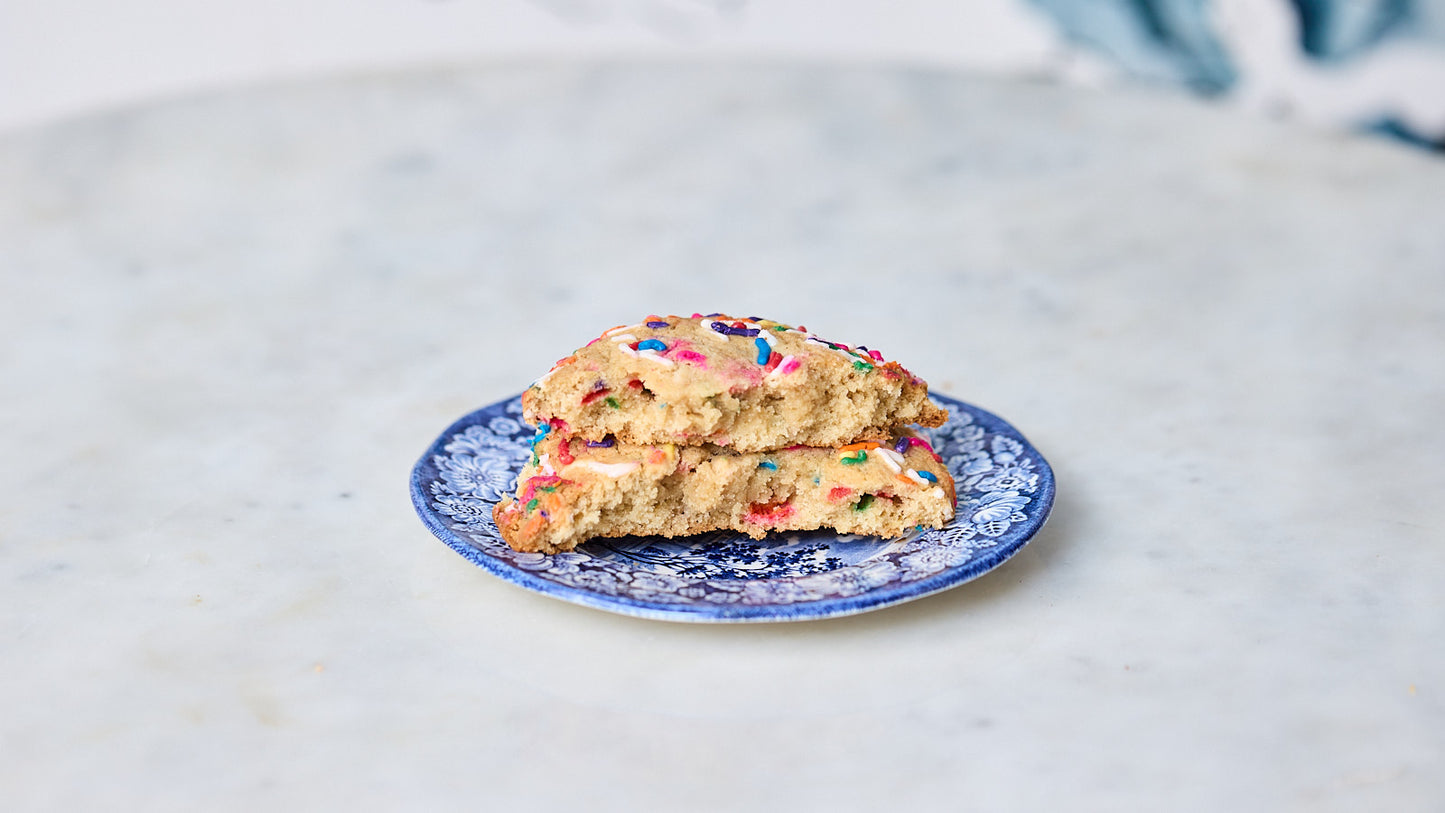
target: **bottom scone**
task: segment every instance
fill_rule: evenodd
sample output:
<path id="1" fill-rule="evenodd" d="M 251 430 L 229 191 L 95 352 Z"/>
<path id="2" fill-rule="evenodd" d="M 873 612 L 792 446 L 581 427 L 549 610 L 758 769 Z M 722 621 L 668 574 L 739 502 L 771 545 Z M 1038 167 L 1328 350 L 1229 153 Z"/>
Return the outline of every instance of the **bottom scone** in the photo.
<path id="1" fill-rule="evenodd" d="M 729 529 L 760 539 L 769 531 L 833 528 L 841 532 L 895 537 L 917 526 L 942 527 L 954 516 L 955 494 L 953 479 L 926 441 L 910 433 L 887 445 L 862 443 L 836 448 L 800 447 L 768 452 L 741 453 L 715 446 L 645 446 L 580 440 L 544 424 L 533 443 L 534 454 L 519 476 L 516 496 L 502 499 L 492 517 L 508 545 L 520 551 L 551 553 L 570 550 L 591 538 L 636 535 L 680 536 Z"/>

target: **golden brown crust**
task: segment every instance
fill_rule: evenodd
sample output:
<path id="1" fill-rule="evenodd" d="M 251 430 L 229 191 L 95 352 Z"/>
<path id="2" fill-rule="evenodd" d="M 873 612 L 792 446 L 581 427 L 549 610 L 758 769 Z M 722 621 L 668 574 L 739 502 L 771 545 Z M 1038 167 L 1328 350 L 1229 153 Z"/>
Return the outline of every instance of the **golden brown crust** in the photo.
<path id="1" fill-rule="evenodd" d="M 648 317 L 638 324 L 613 328 L 558 364 L 523 395 L 524 416 L 533 423 L 560 419 L 572 434 L 597 441 L 610 435 L 630 443 L 712 443 L 748 452 L 800 444 L 828 446 L 860 439 L 884 439 L 906 425 L 940 426 L 947 414 L 928 399 L 927 384 L 896 362 L 883 360 L 879 351 L 826 341 L 804 330 L 768 320 L 691 316 Z"/>

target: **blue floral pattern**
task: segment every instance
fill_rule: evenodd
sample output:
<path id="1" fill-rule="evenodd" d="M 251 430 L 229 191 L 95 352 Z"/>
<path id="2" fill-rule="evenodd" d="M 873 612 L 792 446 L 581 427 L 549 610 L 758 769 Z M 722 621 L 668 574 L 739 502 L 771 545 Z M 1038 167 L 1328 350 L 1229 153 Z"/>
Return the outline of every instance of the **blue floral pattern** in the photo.
<path id="1" fill-rule="evenodd" d="M 516 478 L 528 456 L 532 430 L 521 421 L 520 397 L 499 402 L 468 415 L 444 433 L 412 471 L 412 495 L 419 514 L 436 535 L 468 559 L 508 581 L 572 602 L 633 615 L 691 621 L 793 620 L 848 614 L 917 598 L 980 576 L 1012 556 L 1042 525 L 1053 503 L 1054 482 L 1048 463 L 1012 427 L 994 415 L 950 398 L 934 395 L 951 416 L 944 426 L 926 433 L 955 478 L 958 493 L 957 516 L 946 528 L 916 531 L 894 540 L 818 531 L 774 534 L 759 542 L 732 531 L 679 539 L 636 537 L 592 540 L 571 552 L 548 555 L 513 551 L 500 537 L 490 514 L 494 505 L 515 487 Z"/>

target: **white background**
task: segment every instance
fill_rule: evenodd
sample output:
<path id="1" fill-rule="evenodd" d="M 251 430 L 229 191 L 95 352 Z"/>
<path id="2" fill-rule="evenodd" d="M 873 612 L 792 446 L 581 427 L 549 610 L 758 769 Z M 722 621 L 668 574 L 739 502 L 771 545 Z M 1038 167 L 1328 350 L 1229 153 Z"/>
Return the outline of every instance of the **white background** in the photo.
<path id="1" fill-rule="evenodd" d="M 1050 19 L 1023 0 L 832 0 L 507 0 L 215 0 L 201 4 L 179 0 L 0 0 L 0 129 L 21 127 L 125 105 L 260 81 L 493 59 L 552 57 L 819 59 L 951 66 L 977 71 L 1048 76 L 1086 85 L 1116 80 L 1106 61 L 1063 42 Z M 1335 126 L 1391 112 L 1427 132 L 1445 132 L 1445 49 L 1395 43 L 1339 71 L 1307 63 L 1297 54 L 1294 23 L 1282 0 L 1215 0 L 1216 24 L 1245 79 L 1222 103 L 1257 112 Z"/>

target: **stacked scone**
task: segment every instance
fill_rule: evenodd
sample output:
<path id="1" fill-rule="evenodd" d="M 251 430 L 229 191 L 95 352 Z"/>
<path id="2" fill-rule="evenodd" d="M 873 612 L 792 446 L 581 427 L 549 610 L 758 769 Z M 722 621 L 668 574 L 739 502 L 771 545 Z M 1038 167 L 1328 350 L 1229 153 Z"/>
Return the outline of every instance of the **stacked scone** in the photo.
<path id="1" fill-rule="evenodd" d="M 947 414 L 928 399 L 926 383 L 876 351 L 822 340 L 803 329 L 763 319 L 694 314 L 691 318 L 650 316 L 640 324 L 613 328 L 561 361 L 523 395 L 524 418 L 538 428 L 530 459 L 519 476 L 515 498 L 502 499 L 492 514 L 503 537 L 515 550 L 551 553 L 569 550 L 591 538 L 636 535 L 679 536 L 729 528 L 759 539 L 770 531 L 831 528 L 850 533 L 895 537 L 916 526 L 941 527 L 954 517 L 954 483 L 933 449 L 907 426 L 940 426 Z"/>

